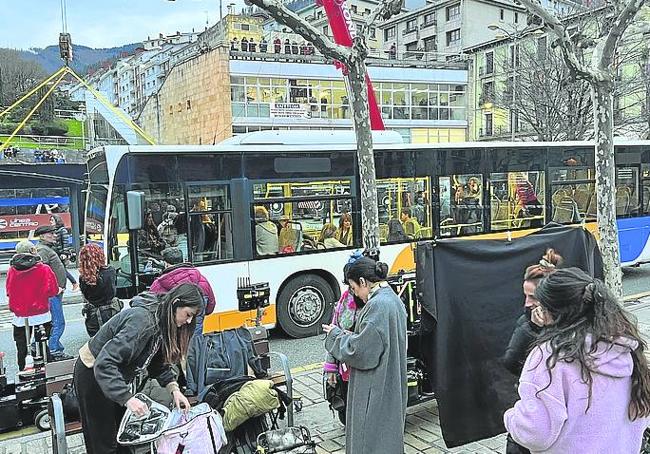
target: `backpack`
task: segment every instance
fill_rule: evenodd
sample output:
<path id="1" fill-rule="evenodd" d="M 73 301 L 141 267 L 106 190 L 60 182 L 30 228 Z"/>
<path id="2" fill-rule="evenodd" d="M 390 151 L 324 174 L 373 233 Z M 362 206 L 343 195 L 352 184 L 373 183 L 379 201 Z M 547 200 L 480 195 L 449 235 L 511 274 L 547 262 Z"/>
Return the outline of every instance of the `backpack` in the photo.
<path id="1" fill-rule="evenodd" d="M 187 388 L 202 400 L 206 392 L 207 386 L 226 379 L 248 375 L 248 367 L 250 366 L 258 378 L 266 374 L 254 352 L 252 336 L 249 330 L 243 327 L 231 330 L 206 334 L 200 336 L 194 335 L 191 340 L 188 354 L 186 375 L 187 381 Z"/>

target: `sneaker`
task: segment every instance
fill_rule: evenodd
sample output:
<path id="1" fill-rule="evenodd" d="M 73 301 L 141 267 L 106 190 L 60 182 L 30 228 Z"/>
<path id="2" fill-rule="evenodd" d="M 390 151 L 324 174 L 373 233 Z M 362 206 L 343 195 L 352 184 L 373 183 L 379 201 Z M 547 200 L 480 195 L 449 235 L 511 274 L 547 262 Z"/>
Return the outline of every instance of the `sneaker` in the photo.
<path id="1" fill-rule="evenodd" d="M 52 362 L 68 360 L 75 358 L 63 352 L 58 352 L 60 353 L 53 353 L 51 356 L 51 360 Z"/>

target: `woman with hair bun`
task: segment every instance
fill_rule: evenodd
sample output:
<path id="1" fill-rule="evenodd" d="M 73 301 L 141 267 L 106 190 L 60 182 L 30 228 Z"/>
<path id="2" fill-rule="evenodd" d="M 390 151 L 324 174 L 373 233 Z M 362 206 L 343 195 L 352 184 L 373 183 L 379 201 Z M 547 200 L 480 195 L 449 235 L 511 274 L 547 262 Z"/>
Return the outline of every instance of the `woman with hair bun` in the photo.
<path id="1" fill-rule="evenodd" d="M 563 258 L 553 249 L 549 247 L 539 262 L 526 268 L 523 278 L 523 292 L 525 297 L 524 308 L 525 312 L 518 319 L 503 358 L 504 366 L 517 377 L 522 373 L 522 368 L 528 354 L 532 348 L 542 328 L 542 322 L 532 318 L 533 310 L 540 304 L 533 295 L 541 279 L 553 272 L 563 263 Z M 527 454 L 531 452 L 517 443 L 508 434 L 506 445 L 506 454 Z"/>
<path id="2" fill-rule="evenodd" d="M 540 305 L 534 309 L 534 317 L 542 322 L 544 329 L 524 365 L 518 388 L 520 400 L 504 414 L 505 427 L 516 442 L 536 453 L 639 453 L 643 434 L 650 421 L 650 371 L 644 352 L 646 346 L 632 317 L 603 283 L 577 268 L 558 269 L 541 280 L 534 294 Z"/>
<path id="3" fill-rule="evenodd" d="M 350 289 L 359 300 L 359 305 L 353 332 L 346 331 L 334 325 L 322 325 L 326 334 L 325 348 L 336 360 L 345 363 L 349 368 L 350 372 L 346 410 L 346 454 L 402 454 L 404 450 L 403 434 L 406 414 L 407 396 L 406 338 L 407 318 L 405 306 L 386 281 L 388 265 L 364 256 L 349 266 L 346 276 Z"/>

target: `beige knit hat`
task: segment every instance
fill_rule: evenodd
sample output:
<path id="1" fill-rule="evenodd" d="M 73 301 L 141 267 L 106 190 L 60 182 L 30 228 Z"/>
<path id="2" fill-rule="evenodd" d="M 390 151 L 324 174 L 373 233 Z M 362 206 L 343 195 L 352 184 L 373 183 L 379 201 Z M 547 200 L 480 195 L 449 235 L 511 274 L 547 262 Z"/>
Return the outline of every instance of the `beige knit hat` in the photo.
<path id="1" fill-rule="evenodd" d="M 17 244 L 15 250 L 17 254 L 33 253 L 32 252 L 34 247 L 35 247 L 33 243 L 28 240 L 23 240 L 18 243 Z"/>

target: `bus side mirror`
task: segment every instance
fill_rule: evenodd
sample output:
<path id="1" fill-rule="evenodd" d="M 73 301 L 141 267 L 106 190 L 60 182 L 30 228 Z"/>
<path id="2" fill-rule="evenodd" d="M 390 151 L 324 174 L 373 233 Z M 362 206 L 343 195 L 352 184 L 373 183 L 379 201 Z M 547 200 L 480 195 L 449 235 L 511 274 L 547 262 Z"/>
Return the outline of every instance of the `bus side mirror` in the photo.
<path id="1" fill-rule="evenodd" d="M 138 230 L 143 228 L 144 224 L 144 217 L 145 195 L 143 192 L 133 191 L 127 191 L 127 202 L 128 230 Z"/>

